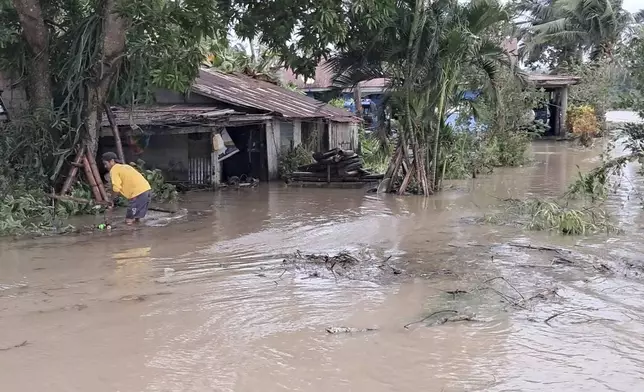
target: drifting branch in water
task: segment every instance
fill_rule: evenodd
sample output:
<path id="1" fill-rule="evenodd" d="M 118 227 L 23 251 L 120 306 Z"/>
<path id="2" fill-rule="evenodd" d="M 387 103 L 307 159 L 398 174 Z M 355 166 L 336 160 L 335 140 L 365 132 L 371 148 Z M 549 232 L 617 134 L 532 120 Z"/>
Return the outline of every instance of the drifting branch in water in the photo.
<path id="1" fill-rule="evenodd" d="M 0 351 L 8 351 L 13 349 L 27 346 L 29 344 L 27 340 L 23 341 L 23 342 L 12 346 L 0 348 Z"/>
<path id="2" fill-rule="evenodd" d="M 427 320 L 436 315 L 444 313 L 449 313 L 458 314 L 458 311 L 454 310 L 442 310 L 440 311 L 434 312 L 420 320 L 406 324 L 404 327 L 405 329 L 409 329 L 410 326 L 413 325 L 421 323 Z"/>
<path id="3" fill-rule="evenodd" d="M 594 311 L 599 310 L 596 308 L 578 308 L 574 309 L 571 309 L 563 311 L 556 313 L 544 320 L 544 323 L 550 326 L 551 326 L 550 321 L 562 315 L 582 311 Z"/>

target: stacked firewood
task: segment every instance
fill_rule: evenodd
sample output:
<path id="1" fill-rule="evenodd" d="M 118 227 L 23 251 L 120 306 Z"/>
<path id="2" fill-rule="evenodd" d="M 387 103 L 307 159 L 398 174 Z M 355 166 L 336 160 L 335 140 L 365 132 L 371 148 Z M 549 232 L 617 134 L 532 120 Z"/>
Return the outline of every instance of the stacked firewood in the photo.
<path id="1" fill-rule="evenodd" d="M 316 162 L 308 165 L 300 166 L 297 171 L 292 173 L 289 178 L 293 181 L 308 182 L 371 182 L 379 180 L 383 178 L 383 174 L 372 174 L 363 168 L 363 164 L 359 155 L 351 150 L 343 150 L 339 148 L 335 148 L 325 152 L 317 152 L 312 155 Z"/>

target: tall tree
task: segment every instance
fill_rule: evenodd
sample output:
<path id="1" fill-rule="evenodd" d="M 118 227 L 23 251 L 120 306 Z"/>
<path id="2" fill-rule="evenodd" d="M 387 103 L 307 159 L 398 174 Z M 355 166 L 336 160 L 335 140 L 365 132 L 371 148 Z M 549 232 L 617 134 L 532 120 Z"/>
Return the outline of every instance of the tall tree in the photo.
<path id="1" fill-rule="evenodd" d="M 622 8 L 622 0 L 519 0 L 517 7 L 522 13 L 525 20 L 521 23 L 523 44 L 522 51 L 528 63 L 545 63 L 553 69 L 564 63 L 581 63 L 585 54 L 595 60 L 604 57 L 612 57 L 615 47 L 620 43 L 632 20 L 631 15 Z"/>
<path id="2" fill-rule="evenodd" d="M 499 31 L 511 18 L 508 9 L 496 0 L 476 0 L 463 4 L 457 0 L 438 0 L 430 3 L 420 0 L 398 0 L 387 20 L 377 25 L 364 27 L 359 39 L 346 42 L 330 63 L 337 74 L 336 82 L 340 85 L 354 85 L 360 81 L 375 78 L 387 78 L 390 82 L 390 103 L 395 107 L 402 127 L 401 137 L 404 152 L 410 145 L 416 158 L 418 181 L 423 184 L 423 193 L 428 194 L 440 184 L 439 161 L 441 157 L 441 139 L 447 128 L 446 120 L 449 109 L 463 101 L 463 90 L 472 87 L 483 89 L 495 97 L 495 82 L 500 69 L 512 69 L 512 60 L 503 47 Z"/>

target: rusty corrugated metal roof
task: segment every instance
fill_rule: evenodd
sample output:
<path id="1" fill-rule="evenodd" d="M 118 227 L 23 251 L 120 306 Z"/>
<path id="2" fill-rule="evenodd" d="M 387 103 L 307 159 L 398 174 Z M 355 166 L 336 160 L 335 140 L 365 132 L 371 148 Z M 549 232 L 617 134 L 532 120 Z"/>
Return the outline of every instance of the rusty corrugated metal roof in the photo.
<path id="1" fill-rule="evenodd" d="M 134 124 L 139 126 L 146 125 L 162 125 L 186 123 L 203 123 L 236 114 L 235 110 L 227 109 L 223 109 L 212 106 L 178 105 L 160 105 L 156 106 L 136 106 L 132 108 L 113 107 L 112 109 L 117 125 L 121 126 L 125 126 Z M 107 116 L 103 116 L 101 126 L 110 126 Z"/>
<path id="2" fill-rule="evenodd" d="M 281 115 L 286 118 L 299 119 L 307 119 L 322 118 L 338 122 L 359 122 L 360 120 L 349 111 L 329 105 L 299 93 L 288 90 L 279 86 L 243 75 L 235 74 L 227 74 L 211 69 L 202 69 L 192 88 L 193 92 L 209 97 L 216 100 L 237 106 L 251 108 Z"/>

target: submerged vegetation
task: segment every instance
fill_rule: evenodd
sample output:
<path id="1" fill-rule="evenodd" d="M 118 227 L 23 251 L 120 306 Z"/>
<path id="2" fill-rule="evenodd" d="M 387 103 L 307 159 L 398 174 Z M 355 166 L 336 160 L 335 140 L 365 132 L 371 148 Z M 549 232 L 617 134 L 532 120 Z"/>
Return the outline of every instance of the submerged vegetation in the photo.
<path id="1" fill-rule="evenodd" d="M 287 179 L 293 172 L 297 171 L 298 167 L 313 163 L 312 152 L 308 150 L 303 146 L 300 145 L 293 148 L 283 149 L 278 158 L 278 172 L 281 179 Z"/>
<path id="2" fill-rule="evenodd" d="M 618 233 L 621 229 L 613 223 L 608 213 L 598 205 L 587 205 L 580 208 L 570 205 L 569 201 L 553 199 L 535 199 L 525 200 L 506 200 L 503 213 L 486 216 L 486 222 L 496 224 L 506 224 L 510 223 L 534 231 L 547 231 L 565 235 L 584 235 L 600 233 Z"/>

